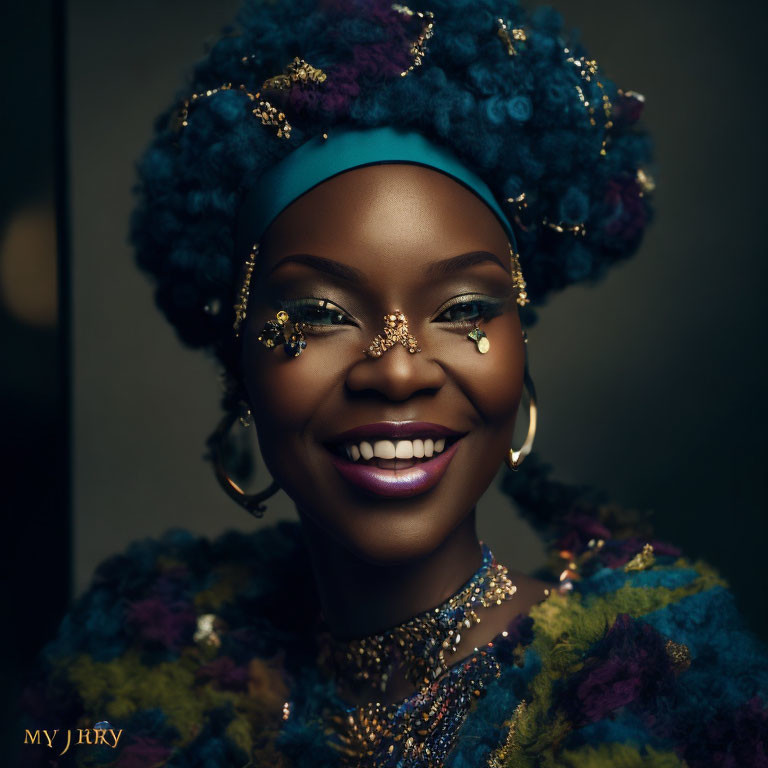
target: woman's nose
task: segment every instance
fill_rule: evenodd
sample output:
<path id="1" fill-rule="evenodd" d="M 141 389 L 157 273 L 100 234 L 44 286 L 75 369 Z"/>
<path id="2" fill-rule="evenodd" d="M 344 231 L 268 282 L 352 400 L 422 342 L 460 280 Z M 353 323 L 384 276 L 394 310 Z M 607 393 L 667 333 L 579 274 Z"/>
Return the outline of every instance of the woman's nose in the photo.
<path id="1" fill-rule="evenodd" d="M 350 391 L 355 393 L 374 392 L 394 401 L 403 401 L 420 392 L 436 391 L 444 384 L 446 375 L 444 369 L 424 351 L 412 353 L 402 344 L 397 344 L 382 353 L 380 357 L 376 358 L 361 355 L 361 360 L 350 368 L 347 377 L 346 384 Z"/>

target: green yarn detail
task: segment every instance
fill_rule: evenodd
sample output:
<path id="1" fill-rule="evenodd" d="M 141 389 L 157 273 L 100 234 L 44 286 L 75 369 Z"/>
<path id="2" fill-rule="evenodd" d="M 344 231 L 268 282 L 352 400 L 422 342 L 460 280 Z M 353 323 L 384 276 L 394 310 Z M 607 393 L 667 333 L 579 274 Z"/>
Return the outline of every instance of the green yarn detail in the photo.
<path id="1" fill-rule="evenodd" d="M 176 661 L 163 662 L 150 667 L 143 664 L 136 650 L 129 650 L 121 657 L 108 662 L 96 662 L 86 654 L 76 657 L 68 663 L 67 676 L 81 697 L 86 711 L 108 720 L 124 720 L 143 710 L 159 708 L 165 713 L 168 724 L 174 727 L 180 735 L 179 745 L 183 746 L 194 739 L 207 711 L 231 703 L 234 707 L 243 697 L 235 693 L 214 689 L 211 683 L 195 684 L 195 673 L 200 663 L 189 655 L 184 655 Z"/>
<path id="2" fill-rule="evenodd" d="M 504 768 L 525 768 L 541 764 L 541 758 L 550 759 L 572 726 L 558 712 L 551 718 L 550 712 L 554 682 L 577 672 L 583 665 L 581 659 L 584 652 L 603 636 L 619 615 L 625 613 L 637 618 L 679 601 L 688 596 L 727 584 L 711 566 L 702 560 L 692 564 L 684 558 L 679 558 L 674 568 L 694 568 L 700 576 L 689 583 L 677 588 L 633 586 L 631 580 L 614 592 L 604 595 L 553 594 L 544 602 L 532 608 L 530 614 L 534 621 L 534 639 L 530 647 L 542 660 L 541 671 L 531 680 L 529 704 L 515 720 L 515 743 L 517 747 L 507 758 Z M 604 762 L 594 762 L 586 751 L 577 761 L 569 764 L 581 766 L 603 765 L 620 766 L 649 765 L 649 762 L 619 762 L 612 757 L 600 757 Z M 678 762 L 662 762 L 658 765 L 683 765 Z M 611 749 L 620 749 L 626 745 L 605 745 Z M 635 751 L 638 761 L 647 759 Z M 661 566 L 652 566 L 657 570 L 662 570 Z M 623 759 L 623 753 L 616 753 Z"/>
<path id="3" fill-rule="evenodd" d="M 547 757 L 541 768 L 605 768 L 609 766 L 613 768 L 687 768 L 687 763 L 679 758 L 674 752 L 664 751 L 657 751 L 650 747 L 639 748 L 633 745 L 624 743 L 605 743 L 597 746 L 587 745 L 571 750 L 564 751 L 553 761 Z"/>

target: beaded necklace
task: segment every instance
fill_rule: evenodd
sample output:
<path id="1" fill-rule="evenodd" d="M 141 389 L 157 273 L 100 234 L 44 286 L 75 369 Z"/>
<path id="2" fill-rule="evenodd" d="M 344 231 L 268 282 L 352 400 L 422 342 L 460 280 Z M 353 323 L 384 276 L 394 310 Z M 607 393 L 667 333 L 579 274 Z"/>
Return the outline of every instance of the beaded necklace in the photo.
<path id="1" fill-rule="evenodd" d="M 504 632 L 496 641 L 476 649 L 472 656 L 451 667 L 446 658 L 447 651 L 455 652 L 461 640 L 461 632 L 480 622 L 476 609 L 500 604 L 512 598 L 517 589 L 508 577 L 506 567 L 498 563 L 487 545 L 482 544 L 482 563 L 473 576 L 442 604 L 384 632 L 348 641 L 335 640 L 326 632 L 321 637 L 321 666 L 336 678 L 366 685 L 384 695 L 395 669 L 402 665 L 406 679 L 416 687 L 416 692 L 397 703 L 372 702 L 340 708 L 326 717 L 330 746 L 336 749 L 344 766 L 365 766 L 369 768 L 439 768 L 453 746 L 473 700 L 483 694 L 485 685 L 500 676 L 502 665 L 497 655 L 502 646 L 513 643 Z"/>

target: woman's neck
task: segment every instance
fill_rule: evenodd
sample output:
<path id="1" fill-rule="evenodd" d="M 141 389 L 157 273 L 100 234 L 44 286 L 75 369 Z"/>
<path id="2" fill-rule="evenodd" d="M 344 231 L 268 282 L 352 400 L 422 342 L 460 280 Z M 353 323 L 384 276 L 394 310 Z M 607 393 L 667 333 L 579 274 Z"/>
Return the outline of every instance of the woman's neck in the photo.
<path id="1" fill-rule="evenodd" d="M 369 563 L 351 553 L 300 511 L 306 544 L 309 550 L 324 619 L 331 633 L 337 637 L 359 637 L 387 629 L 442 603 L 469 580 L 482 563 L 482 553 L 475 529 L 475 514 L 474 509 L 462 523 L 436 550 L 417 560 L 395 565 L 383 565 Z"/>

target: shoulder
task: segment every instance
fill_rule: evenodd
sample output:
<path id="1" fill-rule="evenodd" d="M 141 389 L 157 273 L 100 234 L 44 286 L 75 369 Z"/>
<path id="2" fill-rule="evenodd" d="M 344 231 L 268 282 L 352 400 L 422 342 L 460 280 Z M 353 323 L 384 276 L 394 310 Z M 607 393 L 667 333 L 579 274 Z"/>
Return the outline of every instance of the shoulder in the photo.
<path id="1" fill-rule="evenodd" d="M 253 736 L 247 718 L 259 718 L 263 707 L 279 713 L 285 688 L 280 650 L 296 644 L 299 618 L 312 615 L 314 597 L 298 524 L 284 522 L 252 533 L 229 531 L 213 541 L 176 528 L 161 537 L 134 542 L 124 552 L 101 562 L 87 591 L 76 600 L 40 656 L 38 679 L 26 689 L 23 703 L 25 728 L 58 728 L 61 733 L 106 721 L 123 731 L 124 747 L 138 760 L 167 758 L 172 750 L 221 742 L 234 762 L 251 749 Z M 218 736 L 200 730 L 221 730 Z M 94 754 L 71 759 L 96 759 Z M 273 725 L 264 717 L 265 728 Z"/>
<path id="2" fill-rule="evenodd" d="M 540 695 L 522 715 L 528 729 L 537 723 L 558 735 L 564 765 L 598 764 L 599 759 L 621 764 L 709 766 L 716 765 L 754 765 L 755 755 L 766 754 L 768 739 L 768 649 L 745 625 L 728 585 L 711 565 L 701 560 L 692 561 L 664 542 L 629 539 L 594 545 L 577 557 L 566 575 L 572 586 L 571 594 L 556 594 L 531 612 L 534 619 L 533 650 L 542 666 L 534 686 Z"/>

